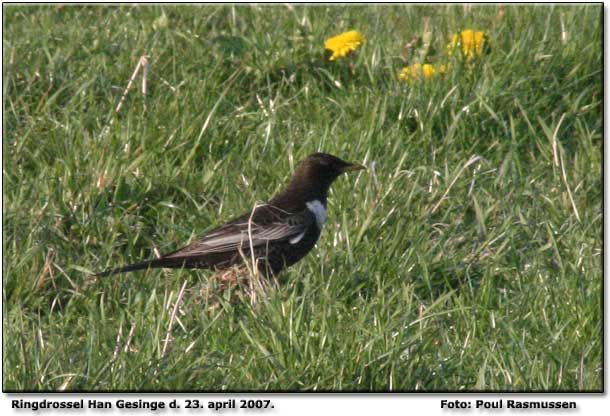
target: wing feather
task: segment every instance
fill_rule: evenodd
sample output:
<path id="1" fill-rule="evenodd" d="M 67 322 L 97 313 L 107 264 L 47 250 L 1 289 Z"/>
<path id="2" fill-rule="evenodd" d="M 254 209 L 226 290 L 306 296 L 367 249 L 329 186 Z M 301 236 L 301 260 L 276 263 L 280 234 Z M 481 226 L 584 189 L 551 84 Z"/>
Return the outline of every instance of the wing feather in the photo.
<path id="1" fill-rule="evenodd" d="M 174 259 L 183 259 L 201 256 L 214 253 L 223 253 L 244 250 L 287 240 L 298 241 L 305 232 L 307 227 L 316 220 L 308 209 L 295 214 L 278 209 L 270 205 L 264 205 L 256 208 L 252 215 L 248 214 L 212 231 L 189 245 L 175 252 L 163 256 L 163 258 Z"/>

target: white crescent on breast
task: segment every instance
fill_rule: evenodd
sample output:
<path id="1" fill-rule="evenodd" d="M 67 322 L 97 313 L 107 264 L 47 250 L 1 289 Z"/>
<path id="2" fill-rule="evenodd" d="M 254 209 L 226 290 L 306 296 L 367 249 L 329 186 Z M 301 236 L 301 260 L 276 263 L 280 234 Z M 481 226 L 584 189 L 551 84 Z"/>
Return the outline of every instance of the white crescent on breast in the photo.
<path id="1" fill-rule="evenodd" d="M 321 230 L 326 220 L 326 209 L 324 205 L 318 200 L 314 200 L 306 203 L 307 208 L 314 214 L 318 228 Z"/>
<path id="2" fill-rule="evenodd" d="M 318 200 L 314 200 L 306 203 L 307 208 L 314 216 L 316 220 L 316 224 L 320 232 L 326 220 L 326 210 L 323 204 Z M 292 244 L 296 244 L 302 239 L 306 232 L 306 230 L 288 241 Z"/>

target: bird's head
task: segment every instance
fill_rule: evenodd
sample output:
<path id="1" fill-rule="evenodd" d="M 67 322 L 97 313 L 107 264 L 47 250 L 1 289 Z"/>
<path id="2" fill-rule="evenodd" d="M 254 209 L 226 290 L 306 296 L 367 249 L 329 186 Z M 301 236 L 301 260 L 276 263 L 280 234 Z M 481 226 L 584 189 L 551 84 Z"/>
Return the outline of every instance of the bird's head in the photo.
<path id="1" fill-rule="evenodd" d="M 319 197 L 325 199 L 330 186 L 342 173 L 364 169 L 366 168 L 360 164 L 347 162 L 333 155 L 322 153 L 313 153 L 301 162 L 296 169 L 293 178 L 289 187 L 295 189 L 300 189 L 307 190 L 308 198 L 313 197 Z"/>
<path id="2" fill-rule="evenodd" d="M 313 153 L 300 163 L 295 172 L 295 176 L 301 175 L 306 177 L 308 176 L 313 179 L 330 185 L 337 177 L 346 172 L 364 169 L 365 167 L 360 164 L 347 162 L 335 156 L 324 153 Z"/>

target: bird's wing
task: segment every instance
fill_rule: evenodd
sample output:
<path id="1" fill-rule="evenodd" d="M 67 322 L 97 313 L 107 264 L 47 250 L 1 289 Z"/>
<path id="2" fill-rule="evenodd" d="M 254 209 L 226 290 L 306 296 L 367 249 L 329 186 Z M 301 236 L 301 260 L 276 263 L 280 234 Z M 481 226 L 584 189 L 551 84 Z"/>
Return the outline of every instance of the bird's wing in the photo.
<path id="1" fill-rule="evenodd" d="M 236 252 L 240 250 L 249 251 L 248 249 L 288 240 L 296 243 L 304 234 L 308 226 L 315 222 L 315 216 L 307 209 L 297 213 L 290 213 L 269 205 L 264 205 L 256 208 L 252 214 L 247 214 L 206 234 L 186 247 L 164 256 L 165 259 L 186 259 L 216 253 Z"/>

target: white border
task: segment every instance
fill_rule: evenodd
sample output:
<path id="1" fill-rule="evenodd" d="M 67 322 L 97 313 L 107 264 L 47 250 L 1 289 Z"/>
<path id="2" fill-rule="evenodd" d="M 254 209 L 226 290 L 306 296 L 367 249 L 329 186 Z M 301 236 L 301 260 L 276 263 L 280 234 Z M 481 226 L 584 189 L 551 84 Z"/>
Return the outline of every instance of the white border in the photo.
<path id="1" fill-rule="evenodd" d="M 607 394 L 584 393 L 574 394 L 421 394 L 414 393 L 394 394 L 316 394 L 309 393 L 297 394 L 165 394 L 3 394 L 0 398 L 0 410 L 2 414 L 29 414 L 32 410 L 16 410 L 11 407 L 12 400 L 31 400 L 74 401 L 82 398 L 86 400 L 93 399 L 115 403 L 117 399 L 156 401 L 163 401 L 167 403 L 176 398 L 183 402 L 187 399 L 197 399 L 203 402 L 243 398 L 270 399 L 274 405 L 274 409 L 247 411 L 241 409 L 216 412 L 206 409 L 202 411 L 191 411 L 183 408 L 176 411 L 162 410 L 163 414 L 220 414 L 224 413 L 237 414 L 242 413 L 290 415 L 347 414 L 352 416 L 378 414 L 389 415 L 420 415 L 425 412 L 425 416 L 468 413 L 489 413 L 493 411 L 472 409 L 468 410 L 451 410 L 441 409 L 441 399 L 469 401 L 474 405 L 477 400 L 494 401 L 511 399 L 525 401 L 576 401 L 577 410 L 560 410 L 560 413 L 601 414 L 602 409 L 608 409 L 610 400 Z M 87 409 L 84 413 L 108 415 L 112 414 L 135 413 L 141 414 L 158 413 L 145 410 L 121 411 L 115 408 L 102 411 Z M 520 410 L 519 413 L 536 414 L 550 414 L 552 410 Z M 608 203 L 604 181 L 604 207 L 608 207 Z M 608 177 L 610 169 L 604 164 L 604 178 Z M 608 45 L 608 34 L 604 30 L 604 46 Z M 609 2 L 604 1 L 604 29 L 606 10 Z M 605 155 L 609 152 L 604 131 Z M 604 266 L 606 271 L 608 258 L 604 255 Z M 606 293 L 604 293 L 604 317 L 606 308 Z M 608 226 L 604 220 L 604 238 Z M 607 386 L 607 378 L 604 371 L 604 386 Z M 606 109 L 604 105 L 604 119 L 607 120 Z M 512 412 L 506 408 L 497 412 Z M 605 341 L 604 358 L 606 355 L 607 345 Z M 37 414 L 49 412 L 40 409 Z M 54 414 L 65 412 L 55 409 Z M 71 414 L 83 413 L 78 411 L 70 411 Z M 18 3 L 34 3 L 27 0 Z M 437 0 L 428 3 L 442 3 Z M 604 326 L 604 340 L 606 334 Z"/>

